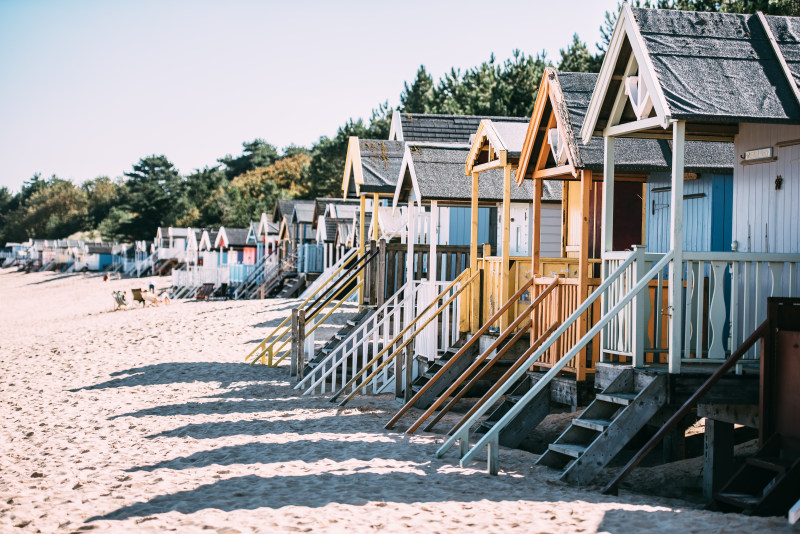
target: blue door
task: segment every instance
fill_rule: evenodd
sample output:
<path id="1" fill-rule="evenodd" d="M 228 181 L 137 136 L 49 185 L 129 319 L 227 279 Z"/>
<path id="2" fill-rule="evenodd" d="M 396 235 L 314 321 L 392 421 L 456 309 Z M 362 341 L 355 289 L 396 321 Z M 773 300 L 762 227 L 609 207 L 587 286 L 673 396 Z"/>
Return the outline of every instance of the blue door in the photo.
<path id="1" fill-rule="evenodd" d="M 714 175 L 712 179 L 712 203 L 711 226 L 711 236 L 710 251 L 730 251 L 732 239 L 733 191 L 733 175 Z"/>

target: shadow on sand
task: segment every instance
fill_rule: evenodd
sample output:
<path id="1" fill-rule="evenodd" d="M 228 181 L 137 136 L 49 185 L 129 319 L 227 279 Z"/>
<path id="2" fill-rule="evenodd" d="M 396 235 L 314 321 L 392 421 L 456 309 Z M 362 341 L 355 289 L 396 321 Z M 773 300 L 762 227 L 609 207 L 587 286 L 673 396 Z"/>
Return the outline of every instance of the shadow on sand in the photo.
<path id="1" fill-rule="evenodd" d="M 108 389 L 112 388 L 199 382 L 217 382 L 224 388 L 235 382 L 253 381 L 267 379 L 274 380 L 284 378 L 283 373 L 261 366 L 255 366 L 244 362 L 238 363 L 204 362 L 168 362 L 138 367 L 111 373 L 112 377 L 119 377 L 97 384 L 71 390 L 71 391 Z"/>

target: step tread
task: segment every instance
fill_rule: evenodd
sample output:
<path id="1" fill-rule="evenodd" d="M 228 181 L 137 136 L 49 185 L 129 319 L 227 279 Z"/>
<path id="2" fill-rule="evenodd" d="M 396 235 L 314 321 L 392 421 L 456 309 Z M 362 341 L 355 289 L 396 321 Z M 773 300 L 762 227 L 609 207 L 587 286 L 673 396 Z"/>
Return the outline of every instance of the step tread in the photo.
<path id="1" fill-rule="evenodd" d="M 720 493 L 716 496 L 718 500 L 720 500 L 730 504 L 736 505 L 746 509 L 751 508 L 760 502 L 760 497 L 744 493 Z"/>
<path id="2" fill-rule="evenodd" d="M 777 473 L 785 473 L 789 466 L 788 462 L 779 458 L 771 457 L 751 457 L 746 459 L 746 464 L 763 469 L 773 471 Z"/>
<path id="3" fill-rule="evenodd" d="M 579 417 L 573 420 L 572 423 L 573 425 L 578 426 L 585 428 L 602 432 L 603 431 L 612 424 L 613 421 L 604 419 L 595 419 L 589 418 L 583 419 Z"/>
<path id="4" fill-rule="evenodd" d="M 625 405 L 630 405 L 637 396 L 637 393 L 601 393 L 596 395 L 596 399 L 602 401 L 616 404 Z"/>
<path id="5" fill-rule="evenodd" d="M 573 457 L 574 458 L 578 458 L 586 451 L 588 447 L 584 445 L 575 444 L 559 443 L 553 443 L 548 446 L 549 450 L 554 452 Z"/>

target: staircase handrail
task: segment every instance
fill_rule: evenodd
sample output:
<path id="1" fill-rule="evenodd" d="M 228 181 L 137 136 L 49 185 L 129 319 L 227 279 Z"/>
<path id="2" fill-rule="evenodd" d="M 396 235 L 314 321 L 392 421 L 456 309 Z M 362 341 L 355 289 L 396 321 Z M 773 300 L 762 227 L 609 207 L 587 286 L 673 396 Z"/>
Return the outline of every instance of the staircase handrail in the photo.
<path id="1" fill-rule="evenodd" d="M 248 287 L 262 275 L 262 269 L 260 269 L 272 254 L 265 254 L 255 263 L 252 270 L 244 278 L 239 286 L 234 290 L 234 299 L 238 299 L 241 293 L 245 292 L 245 289 Z"/>
<path id="2" fill-rule="evenodd" d="M 553 281 L 528 306 L 497 338 L 482 354 L 486 355 L 490 354 L 538 307 L 560 282 L 560 277 L 554 277 Z M 406 432 L 411 435 L 447 399 L 453 394 L 456 390 L 483 362 L 483 358 L 479 357 L 456 379 L 444 393 L 439 396 L 436 400 L 409 428 Z M 439 413 L 428 427 L 432 427 L 443 415 L 447 413 L 480 377 L 491 368 L 494 364 L 521 336 L 532 323 L 529 318 L 527 323 L 479 373 L 475 375 L 463 389 Z M 418 393 L 398 413 L 400 415 L 409 409 L 435 381 L 439 379 L 455 359 L 461 356 L 457 353 L 454 357 L 443 366 L 432 379 L 428 381 Z M 495 322 L 499 319 L 503 312 L 499 311 L 472 337 L 468 343 L 474 343 L 473 339 L 478 339 Z M 517 301 L 528 287 L 534 283 L 535 279 L 533 276 L 500 310 L 507 309 Z M 391 426 L 400 418 L 396 415 L 390 422 Z M 464 347 L 458 352 L 463 353 Z M 386 429 L 390 428 L 388 423 Z"/>
<path id="3" fill-rule="evenodd" d="M 336 357 L 347 352 L 345 348 L 348 344 L 357 339 L 365 339 L 370 335 L 373 330 L 382 326 L 382 322 L 388 317 L 387 310 L 396 306 L 400 306 L 409 297 L 405 296 L 399 301 L 400 295 L 404 295 L 404 292 L 416 282 L 412 280 L 407 282 L 374 313 L 373 317 L 381 317 L 371 325 L 369 321 L 364 322 L 354 330 L 333 349 L 319 364 L 317 368 L 324 368 L 329 363 L 333 362 L 328 369 L 324 371 L 320 377 L 316 379 L 311 385 L 306 387 L 303 395 L 307 395 L 313 390 L 332 373 L 336 371 L 338 364 L 341 359 Z M 296 385 L 294 389 L 300 389 L 306 386 L 315 374 L 313 371 L 307 375 Z"/>
<path id="4" fill-rule="evenodd" d="M 674 429 L 697 404 L 704 395 L 754 346 L 756 342 L 765 337 L 769 331 L 769 318 L 758 326 L 754 331 L 739 347 L 730 357 L 726 359 L 692 395 L 681 407 L 636 454 L 615 477 L 615 478 L 604 487 L 601 493 L 608 495 L 617 495 L 619 485 L 642 460 L 670 431 Z"/>
<path id="5" fill-rule="evenodd" d="M 463 281 L 461 287 L 442 304 L 427 320 L 405 339 L 397 349 L 387 358 L 353 391 L 338 405 L 344 406 L 379 372 L 387 365 L 431 322 L 459 295 L 480 273 L 480 269 L 471 274 L 467 280 Z M 409 332 L 425 314 L 459 282 L 469 271 L 465 270 L 428 304 L 423 311 L 416 314 L 415 318 L 349 381 L 329 400 L 334 403 L 341 394 L 361 377 L 366 371 L 370 367 L 404 336 Z"/>
<path id="6" fill-rule="evenodd" d="M 385 426 L 386 429 L 391 429 L 394 425 L 445 372 L 472 347 L 511 306 L 533 285 L 535 278 L 531 277 L 521 288 L 488 319 L 478 330 L 432 378 L 401 408 Z M 515 327 L 520 322 L 514 321 Z M 523 316 L 525 314 L 520 314 L 518 318 Z"/>
<path id="7" fill-rule="evenodd" d="M 436 457 L 441 457 L 457 442 L 461 442 L 461 466 L 467 466 L 483 448 L 491 445 L 489 452 L 489 469 L 492 473 L 496 467 L 492 461 L 498 452 L 500 430 L 513 420 L 524 407 L 549 384 L 556 375 L 635 297 L 649 284 L 650 280 L 660 272 L 674 257 L 674 251 L 669 251 L 638 281 L 634 287 L 609 310 L 566 354 L 562 356 L 538 382 L 494 424 L 490 430 L 469 450 L 469 433 L 473 424 L 495 404 L 550 347 L 560 336 L 564 334 L 621 275 L 635 260 L 641 257 L 642 251 L 634 250 L 597 288 L 549 337 L 525 362 L 487 401 L 484 405 L 451 436 L 436 452 Z"/>
<path id="8" fill-rule="evenodd" d="M 354 280 L 360 271 L 364 269 L 369 262 L 378 252 L 372 254 L 363 256 L 354 262 L 346 272 L 331 286 L 321 293 L 315 301 L 307 307 L 312 308 L 326 295 L 328 295 L 323 304 L 306 316 L 306 321 L 313 319 L 324 307 L 331 300 L 340 294 L 346 288 L 348 283 Z M 285 339 L 276 350 L 275 344 L 291 332 L 291 326 L 285 326 L 292 319 L 289 315 L 276 329 L 272 335 L 281 328 L 284 330 L 267 346 L 265 345 L 268 338 L 264 340 L 265 346 L 251 362 L 254 363 L 268 354 L 268 359 L 267 366 L 273 367 L 278 364 L 273 362 L 275 354 L 280 352 L 291 340 L 290 336 Z M 313 296 L 313 295 L 300 304 L 297 309 L 302 309 Z M 343 280 L 345 282 L 342 286 L 336 289 Z M 252 356 L 258 349 L 257 348 L 248 357 Z M 277 361 L 281 361 L 288 352 Z"/>
<path id="9" fill-rule="evenodd" d="M 313 294 L 321 289 L 331 281 L 331 274 L 326 276 L 324 272 L 308 287 L 301 295 L 302 299 L 307 294 Z M 342 256 L 330 269 L 334 274 L 340 272 L 344 264 L 351 259 L 353 255 L 357 254 L 358 250 L 358 247 L 353 247 L 344 254 Z"/>
<path id="10" fill-rule="evenodd" d="M 275 335 L 291 320 L 291 315 L 282 321 L 258 346 L 245 357 L 246 361 L 257 352 L 261 352 L 263 354 L 266 350 L 266 346 L 269 340 Z M 321 288 L 309 295 L 297 308 L 303 308 L 311 299 L 315 297 L 317 293 Z M 329 279 L 326 284 L 341 272 L 341 271 L 346 266 L 343 264 L 340 268 L 330 275 Z M 279 340 L 282 335 L 278 338 Z"/>

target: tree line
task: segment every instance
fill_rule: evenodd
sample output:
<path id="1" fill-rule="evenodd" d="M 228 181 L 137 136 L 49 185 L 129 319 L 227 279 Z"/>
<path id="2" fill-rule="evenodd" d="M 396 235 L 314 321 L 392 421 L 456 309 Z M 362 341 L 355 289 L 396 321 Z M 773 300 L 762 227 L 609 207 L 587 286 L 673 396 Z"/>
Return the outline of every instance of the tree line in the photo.
<path id="1" fill-rule="evenodd" d="M 122 178 L 98 177 L 79 184 L 54 176 L 45 179 L 36 173 L 15 195 L 7 187 L 0 188 L 0 243 L 22 241 L 32 238 L 56 239 L 84 231 L 90 237 L 124 241 L 152 239 L 158 226 L 244 227 L 263 212 L 270 212 L 278 198 L 315 198 L 339 195 L 349 136 L 383 139 L 388 137 L 392 110 L 387 102 L 375 108 L 368 119 L 350 119 L 331 137 L 323 136 L 309 148 L 290 146 L 281 150 L 261 138 L 244 143 L 241 155 L 220 157 L 215 164 L 182 176 L 165 155 L 151 155 L 141 158 Z M 492 54 L 487 62 L 466 70 L 452 69 L 437 81 L 420 65 L 413 81 L 404 83 L 398 108 L 401 112 L 509 116 L 530 116 L 544 68 L 554 65 L 543 52 L 530 56 L 518 50 L 509 59 L 499 63 Z M 800 15 L 800 0 L 658 0 L 631 2 L 636 6 L 703 11 L 749 13 L 760 10 L 770 14 Z M 559 70 L 571 72 L 599 72 L 616 21 L 618 10 L 606 13 L 601 29 L 601 39 L 594 54 L 576 33 L 569 44 L 561 50 L 557 63 Z"/>

